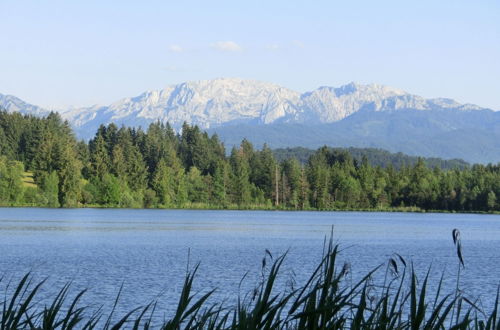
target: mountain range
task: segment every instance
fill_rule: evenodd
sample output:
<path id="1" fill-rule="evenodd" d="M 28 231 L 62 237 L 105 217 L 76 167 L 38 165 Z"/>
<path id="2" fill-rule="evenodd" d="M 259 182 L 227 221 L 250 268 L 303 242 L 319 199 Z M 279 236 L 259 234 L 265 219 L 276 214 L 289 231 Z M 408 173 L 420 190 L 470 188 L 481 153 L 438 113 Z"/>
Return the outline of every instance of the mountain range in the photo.
<path id="1" fill-rule="evenodd" d="M 88 139 L 92 137 L 99 125 L 113 122 L 119 126 L 123 125 L 146 128 L 150 123 L 158 120 L 169 123 L 178 131 L 184 122 L 197 125 L 211 133 L 217 133 L 228 148 L 239 143 L 246 137 L 258 147 L 265 143 L 274 148 L 299 146 L 313 148 L 325 145 L 341 147 L 373 147 L 386 149 L 390 151 L 430 157 L 460 158 L 473 163 L 500 162 L 500 112 L 469 104 L 461 104 L 451 99 L 442 98 L 428 99 L 394 88 L 375 84 L 364 85 L 352 83 L 339 87 L 321 87 L 310 92 L 302 93 L 270 83 L 232 78 L 188 82 L 170 86 L 161 90 L 147 91 L 135 97 L 125 98 L 106 106 L 95 106 L 62 110 L 60 115 L 70 122 L 79 138 Z M 27 114 L 42 115 L 49 114 L 48 110 L 29 104 L 14 96 L 0 94 L 0 108 Z"/>

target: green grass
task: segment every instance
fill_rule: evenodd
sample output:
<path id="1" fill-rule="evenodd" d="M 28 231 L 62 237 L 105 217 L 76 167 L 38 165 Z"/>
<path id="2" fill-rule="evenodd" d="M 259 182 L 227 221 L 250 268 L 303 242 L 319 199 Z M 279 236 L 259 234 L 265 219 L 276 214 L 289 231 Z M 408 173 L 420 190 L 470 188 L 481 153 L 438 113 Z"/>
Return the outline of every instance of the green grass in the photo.
<path id="1" fill-rule="evenodd" d="M 156 310 L 156 302 L 136 307 L 130 306 L 129 312 L 115 316 L 121 291 L 117 294 L 111 313 L 104 314 L 101 308 L 94 312 L 79 302 L 85 291 L 70 294 L 70 284 L 63 286 L 50 303 L 43 305 L 38 302 L 39 292 L 45 282 L 33 283 L 31 274 L 24 275 L 15 288 L 10 289 L 1 304 L 0 329 L 198 329 L 412 329 L 482 329 L 489 330 L 500 329 L 500 321 L 498 315 L 499 296 L 497 291 L 495 305 L 493 311 L 483 311 L 463 295 L 458 283 L 463 263 L 459 231 L 453 230 L 453 237 L 457 253 L 458 270 L 456 290 L 442 293 L 443 276 L 438 280 L 435 292 L 429 292 L 430 284 L 429 269 L 423 279 L 419 279 L 413 266 L 397 254 L 353 284 L 349 279 L 349 267 L 338 265 L 339 247 L 330 240 L 326 245 L 323 257 L 306 282 L 298 287 L 277 293 L 275 285 L 281 274 L 281 268 L 286 258 L 286 254 L 273 260 L 269 251 L 263 259 L 262 280 L 250 294 L 238 298 L 236 304 L 227 306 L 222 302 L 214 302 L 210 299 L 215 290 L 211 290 L 203 294 L 193 294 L 192 289 L 198 270 L 198 265 L 186 275 L 175 313 L 158 325 L 153 322 L 155 314 L 163 315 L 162 311 Z M 385 271 L 384 285 L 375 285 L 372 279 L 375 274 Z M 271 266 L 266 268 L 266 262 L 271 262 Z"/>
<path id="2" fill-rule="evenodd" d="M 37 186 L 34 181 L 34 177 L 32 172 L 23 172 L 22 175 L 22 183 L 24 187 L 31 187 L 36 188 Z"/>

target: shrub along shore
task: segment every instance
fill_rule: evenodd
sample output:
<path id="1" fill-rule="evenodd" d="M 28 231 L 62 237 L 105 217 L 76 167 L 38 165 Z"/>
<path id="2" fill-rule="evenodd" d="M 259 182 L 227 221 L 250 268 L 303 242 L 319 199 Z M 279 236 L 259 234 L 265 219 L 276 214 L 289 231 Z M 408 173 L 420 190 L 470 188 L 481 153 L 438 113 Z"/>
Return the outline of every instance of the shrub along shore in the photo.
<path id="1" fill-rule="evenodd" d="M 69 124 L 53 113 L 44 118 L 0 111 L 0 206 L 158 208 L 325 210 L 374 210 L 472 212 L 500 212 L 500 165 L 462 165 L 456 168 L 431 167 L 423 158 L 409 165 L 399 163 L 394 167 L 388 158 L 386 166 L 372 166 L 367 158 L 353 157 L 349 151 L 322 147 L 310 155 L 305 163 L 293 157 L 278 161 L 271 149 L 266 146 L 257 151 L 247 139 L 228 153 L 216 135 L 210 136 L 195 126 L 184 125 L 178 134 L 167 124 L 153 123 L 146 130 L 110 125 L 100 127 L 91 141 L 77 141 Z M 381 163 L 386 154 L 380 153 L 377 162 Z"/>

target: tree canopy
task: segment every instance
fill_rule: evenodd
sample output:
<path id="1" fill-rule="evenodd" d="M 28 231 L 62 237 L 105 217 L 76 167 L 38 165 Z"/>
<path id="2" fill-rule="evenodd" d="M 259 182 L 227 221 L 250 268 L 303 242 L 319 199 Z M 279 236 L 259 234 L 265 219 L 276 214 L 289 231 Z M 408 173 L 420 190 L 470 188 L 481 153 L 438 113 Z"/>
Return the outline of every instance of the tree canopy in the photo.
<path id="1" fill-rule="evenodd" d="M 151 124 L 146 130 L 102 124 L 89 142 L 77 141 L 69 124 L 55 112 L 43 118 L 0 111 L 0 204 L 57 207 L 80 207 L 85 206 L 182 208 L 187 207 L 232 208 L 335 209 L 372 209 L 411 208 L 427 210 L 464 211 L 500 211 L 500 165 L 468 165 L 455 161 L 447 165 L 434 160 L 418 158 L 403 161 L 401 157 L 391 158 L 381 151 L 361 155 L 355 150 L 323 147 L 315 151 L 302 149 L 292 150 L 275 152 L 266 146 L 257 151 L 247 139 L 227 154 L 223 144 L 216 135 L 210 136 L 195 126 L 185 124 L 177 134 L 169 125 L 158 122 Z"/>

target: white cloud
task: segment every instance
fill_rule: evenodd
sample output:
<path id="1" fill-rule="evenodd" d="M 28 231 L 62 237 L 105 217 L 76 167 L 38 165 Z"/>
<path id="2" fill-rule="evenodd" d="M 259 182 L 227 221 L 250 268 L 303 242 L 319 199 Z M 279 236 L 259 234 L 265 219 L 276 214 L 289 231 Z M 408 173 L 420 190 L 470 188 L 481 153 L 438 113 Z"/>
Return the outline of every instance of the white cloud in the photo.
<path id="1" fill-rule="evenodd" d="M 181 46 L 174 44 L 172 45 L 170 45 L 169 48 L 170 51 L 173 52 L 179 53 L 184 51 L 184 50 Z"/>
<path id="2" fill-rule="evenodd" d="M 220 51 L 231 52 L 237 52 L 242 51 L 242 47 L 236 43 L 232 41 L 221 41 L 211 44 L 211 47 L 215 49 Z"/>
<path id="3" fill-rule="evenodd" d="M 292 43 L 295 47 L 299 48 L 303 48 L 306 46 L 303 44 L 304 43 L 298 40 L 293 40 Z"/>
<path id="4" fill-rule="evenodd" d="M 269 45 L 266 47 L 267 49 L 275 51 L 280 49 L 280 46 L 277 44 L 273 44 Z"/>

